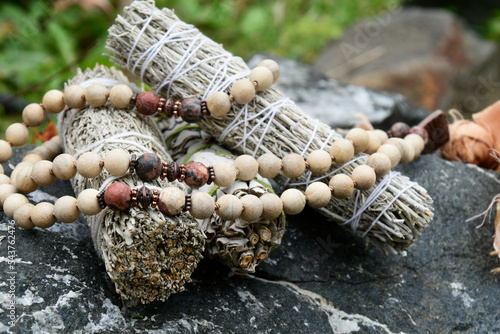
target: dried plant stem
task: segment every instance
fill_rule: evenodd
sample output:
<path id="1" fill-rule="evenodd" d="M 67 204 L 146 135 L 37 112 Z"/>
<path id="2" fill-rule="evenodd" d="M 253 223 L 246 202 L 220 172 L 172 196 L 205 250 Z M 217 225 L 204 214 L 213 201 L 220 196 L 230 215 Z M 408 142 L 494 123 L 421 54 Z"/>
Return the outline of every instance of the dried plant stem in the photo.
<path id="1" fill-rule="evenodd" d="M 197 223 L 187 214 L 174 217 L 165 217 L 157 210 L 133 207 L 129 212 L 122 212 L 105 209 L 97 215 L 87 218 L 92 231 L 92 237 L 96 250 L 105 263 L 108 274 L 115 284 L 117 291 L 125 299 L 139 300 L 144 303 L 166 299 L 169 295 L 183 290 L 185 283 L 190 281 L 190 276 L 200 259 L 204 244 L 204 237 Z M 172 161 L 162 146 L 161 139 L 156 128 L 149 118 L 128 110 L 116 110 L 109 103 L 101 108 L 86 107 L 82 110 L 65 110 L 59 117 L 59 132 L 63 138 L 65 151 L 76 156 L 88 151 L 94 151 L 104 157 L 106 153 L 114 149 L 122 149 L 132 154 L 142 155 L 144 151 L 156 153 L 164 161 Z M 129 83 L 121 72 L 101 66 L 97 66 L 94 70 L 78 71 L 77 75 L 68 84 L 78 84 L 84 86 L 96 82 L 112 86 L 118 83 Z M 73 186 L 77 196 L 83 190 L 88 188 L 99 189 L 116 180 L 104 171 L 97 178 L 87 179 L 77 175 L 73 180 Z M 118 179 L 132 187 L 143 183 L 134 175 L 126 175 Z M 174 184 L 159 180 L 151 183 L 150 186 L 163 187 Z M 183 184 L 175 184 L 183 189 Z"/>

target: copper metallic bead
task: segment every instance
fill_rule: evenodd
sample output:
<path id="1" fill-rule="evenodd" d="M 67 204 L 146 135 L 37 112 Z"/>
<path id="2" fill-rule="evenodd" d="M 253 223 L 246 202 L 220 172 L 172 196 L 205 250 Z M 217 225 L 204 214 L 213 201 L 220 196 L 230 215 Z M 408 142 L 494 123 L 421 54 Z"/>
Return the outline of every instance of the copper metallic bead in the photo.
<path id="1" fill-rule="evenodd" d="M 410 133 L 410 128 L 408 124 L 402 122 L 398 122 L 391 126 L 391 127 L 389 131 L 388 132 L 389 137 L 392 137 L 403 138 Z"/>
<path id="2" fill-rule="evenodd" d="M 163 109 L 164 110 L 164 114 L 168 117 L 174 116 L 173 115 L 174 107 L 176 102 L 174 99 L 170 98 L 165 102 L 165 105 Z"/>
<path id="3" fill-rule="evenodd" d="M 202 119 L 203 115 L 201 107 L 201 100 L 193 97 L 194 98 L 188 98 L 183 100 L 181 105 L 179 114 L 181 118 L 185 121 L 189 123 L 197 123 Z"/>
<path id="4" fill-rule="evenodd" d="M 157 178 L 161 175 L 162 171 L 162 163 L 160 158 L 155 154 L 151 153 L 147 153 L 142 155 L 137 159 L 137 163 L 135 167 L 135 170 L 140 179 L 147 182 L 151 181 Z"/>
<path id="5" fill-rule="evenodd" d="M 167 180 L 171 182 L 175 181 L 180 175 L 180 169 L 177 163 L 176 162 L 172 162 L 168 164 L 167 169 Z"/>
<path id="6" fill-rule="evenodd" d="M 153 195 L 151 191 L 147 187 L 143 186 L 138 190 L 137 198 L 137 202 L 141 204 L 141 206 L 145 209 L 151 204 L 153 199 Z"/>
<path id="7" fill-rule="evenodd" d="M 184 181 L 188 186 L 192 188 L 197 189 L 201 187 L 207 183 L 209 176 L 209 172 L 207 167 L 201 163 L 197 162 L 190 162 L 186 167 L 186 173 Z"/>
<path id="8" fill-rule="evenodd" d="M 125 211 L 129 209 L 131 205 L 131 190 L 129 186 L 120 182 L 116 182 L 108 186 L 104 194 L 104 200 L 107 206 L 114 210 Z"/>
<path id="9" fill-rule="evenodd" d="M 151 91 L 146 91 L 139 94 L 136 99 L 136 107 L 139 113 L 143 114 L 144 115 L 152 115 L 156 113 L 158 107 L 158 103 L 160 99 L 158 95 Z"/>

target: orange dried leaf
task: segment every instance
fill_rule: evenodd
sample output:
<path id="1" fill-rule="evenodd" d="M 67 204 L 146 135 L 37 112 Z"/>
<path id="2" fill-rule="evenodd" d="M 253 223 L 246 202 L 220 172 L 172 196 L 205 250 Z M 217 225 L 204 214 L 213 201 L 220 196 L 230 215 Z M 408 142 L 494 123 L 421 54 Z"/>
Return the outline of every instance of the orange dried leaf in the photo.
<path id="1" fill-rule="evenodd" d="M 45 142 L 49 140 L 53 137 L 58 135 L 58 133 L 56 125 L 51 121 L 50 120 L 45 129 L 45 130 L 37 134 L 35 138 L 40 140 L 43 142 Z"/>
<path id="2" fill-rule="evenodd" d="M 492 147 L 497 150 L 500 150 L 500 100 L 486 108 L 481 112 L 477 113 L 472 116 L 475 122 L 484 128 L 491 133 L 494 143 Z"/>

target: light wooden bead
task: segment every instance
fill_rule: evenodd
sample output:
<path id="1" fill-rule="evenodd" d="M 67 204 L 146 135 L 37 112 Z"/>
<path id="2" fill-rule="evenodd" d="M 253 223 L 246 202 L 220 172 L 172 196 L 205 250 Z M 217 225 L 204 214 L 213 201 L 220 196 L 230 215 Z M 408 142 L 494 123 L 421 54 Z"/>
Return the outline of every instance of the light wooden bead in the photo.
<path id="1" fill-rule="evenodd" d="M 307 161 L 309 165 L 309 170 L 314 174 L 318 175 L 322 175 L 327 173 L 331 167 L 332 163 L 332 159 L 329 153 L 323 150 L 315 150 L 308 156 Z"/>
<path id="2" fill-rule="evenodd" d="M 353 142 L 354 149 L 355 153 L 358 153 L 362 152 L 368 147 L 370 138 L 367 132 L 364 130 L 360 128 L 354 128 L 347 133 L 345 139 L 350 140 Z"/>
<path id="3" fill-rule="evenodd" d="M 231 102 L 228 95 L 223 92 L 218 91 L 211 94 L 210 95 L 207 100 L 207 107 L 211 114 L 217 116 L 221 116 L 225 115 L 230 111 L 231 107 Z"/>
<path id="4" fill-rule="evenodd" d="M 253 84 L 253 82 L 257 82 L 257 86 L 256 90 L 258 91 L 262 91 L 266 90 L 273 84 L 274 78 L 273 74 L 269 68 L 262 66 L 256 66 L 250 73 L 250 80 Z"/>
<path id="5" fill-rule="evenodd" d="M 51 172 L 53 168 L 53 162 L 45 160 L 41 160 L 33 165 L 31 176 L 32 180 L 36 182 L 39 186 L 48 186 L 56 181 L 56 176 Z"/>
<path id="6" fill-rule="evenodd" d="M 223 161 L 218 163 L 214 167 L 214 171 L 215 177 L 214 182 L 217 186 L 222 187 L 228 187 L 234 183 L 237 175 L 237 171 L 234 165 L 231 163 Z"/>
<path id="7" fill-rule="evenodd" d="M 81 213 L 88 215 L 95 215 L 101 211 L 101 208 L 97 199 L 98 191 L 94 189 L 84 189 L 79 195 L 77 199 L 77 206 Z"/>
<path id="8" fill-rule="evenodd" d="M 403 164 L 407 164 L 411 162 L 415 159 L 415 151 L 413 146 L 410 142 L 403 140 L 402 139 L 402 144 L 404 148 L 404 150 L 400 163 Z"/>
<path id="9" fill-rule="evenodd" d="M 74 222 L 78 219 L 80 215 L 80 211 L 77 206 L 77 199 L 72 196 L 63 196 L 56 201 L 54 205 L 54 214 L 58 221 L 65 223 L 70 223 Z"/>
<path id="10" fill-rule="evenodd" d="M 106 102 L 108 98 L 109 93 L 107 87 L 101 84 L 93 84 L 86 88 L 85 93 L 85 98 L 88 104 L 93 107 L 102 107 Z"/>
<path id="11" fill-rule="evenodd" d="M 75 108 L 79 109 L 84 107 L 86 102 L 85 97 L 85 90 L 83 87 L 76 85 L 71 85 L 66 88 L 64 94 L 64 101 L 67 106 L 71 108 Z"/>
<path id="12" fill-rule="evenodd" d="M 403 145 L 404 140 L 400 138 L 392 137 L 393 138 L 389 138 L 384 144 L 390 144 L 395 146 L 399 149 L 401 156 L 403 156 L 405 147 L 404 143 Z"/>
<path id="13" fill-rule="evenodd" d="M 53 161 L 53 172 L 56 177 L 63 180 L 68 180 L 75 176 L 77 171 L 76 164 L 76 159 L 72 155 L 68 154 L 59 154 Z"/>
<path id="14" fill-rule="evenodd" d="M 49 140 L 52 142 L 53 142 L 57 143 L 60 146 L 62 147 L 63 145 L 62 141 L 59 135 L 53 137 Z"/>
<path id="15" fill-rule="evenodd" d="M 377 152 L 372 154 L 371 154 L 369 158 L 367 160 L 366 164 L 374 169 L 376 176 L 380 178 L 381 177 L 385 175 L 390 171 L 391 167 L 391 161 L 387 155 L 382 153 Z"/>
<path id="16" fill-rule="evenodd" d="M 22 162 L 26 162 L 30 163 L 35 164 L 40 161 L 44 160 L 39 154 L 31 153 L 29 153 L 23 157 Z"/>
<path id="17" fill-rule="evenodd" d="M 12 149 L 10 145 L 7 141 L 1 140 L 0 141 L 0 163 L 3 163 L 7 161 L 11 158 L 12 154 Z"/>
<path id="18" fill-rule="evenodd" d="M 302 175 L 305 171 L 306 167 L 305 162 L 303 157 L 298 154 L 294 153 L 290 153 L 285 156 L 282 160 L 283 170 L 283 174 L 287 177 L 292 178 L 296 178 Z"/>
<path id="19" fill-rule="evenodd" d="M 35 226 L 31 220 L 31 213 L 34 207 L 35 207 L 32 203 L 27 203 L 22 205 L 14 211 L 13 219 L 19 227 L 26 229 L 33 229 Z"/>
<path id="20" fill-rule="evenodd" d="M 48 113 L 55 114 L 60 113 L 65 107 L 64 96 L 63 92 L 62 92 L 58 90 L 49 90 L 44 96 L 42 100 L 43 107 Z"/>
<path id="21" fill-rule="evenodd" d="M 280 198 L 283 204 L 283 211 L 287 214 L 291 215 L 295 215 L 303 211 L 306 204 L 306 196 L 300 191 L 296 189 L 286 189 L 282 194 Z"/>
<path id="22" fill-rule="evenodd" d="M 28 199 L 23 195 L 18 193 L 14 193 L 8 196 L 7 196 L 3 204 L 3 208 L 5 215 L 11 219 L 13 219 L 15 210 L 24 204 L 29 203 Z"/>
<path id="23" fill-rule="evenodd" d="M 2 165 L 0 163 L 0 174 L 4 174 L 4 169 Z"/>
<path id="24" fill-rule="evenodd" d="M 10 184 L 10 179 L 7 175 L 3 174 L 0 174 L 0 185 L 3 184 Z"/>
<path id="25" fill-rule="evenodd" d="M 11 184 L 0 184 L 0 206 L 3 206 L 5 200 L 8 196 L 12 194 L 17 193 L 17 189 Z"/>
<path id="26" fill-rule="evenodd" d="M 391 163 L 391 168 L 392 168 L 396 167 L 399 163 L 401 159 L 401 154 L 399 148 L 391 144 L 383 144 L 377 151 L 378 153 L 382 153 L 386 155 L 390 159 Z"/>
<path id="27" fill-rule="evenodd" d="M 212 216 L 215 209 L 215 203 L 213 198 L 207 193 L 199 191 L 191 195 L 191 206 L 190 213 L 194 218 L 199 219 L 206 219 Z"/>
<path id="28" fill-rule="evenodd" d="M 266 219 L 273 220 L 277 218 L 282 214 L 283 208 L 283 204 L 279 196 L 275 194 L 267 193 L 258 198 L 261 202 L 263 207 L 263 211 L 261 215 L 261 219 Z"/>
<path id="29" fill-rule="evenodd" d="M 11 184 L 21 193 L 28 193 L 32 192 L 38 188 L 38 186 L 36 182 L 32 180 L 31 176 L 33 164 L 25 162 L 21 162 L 16 166 L 11 175 Z"/>
<path id="30" fill-rule="evenodd" d="M 45 119 L 45 112 L 41 105 L 39 104 L 33 103 L 28 105 L 24 108 L 24 109 L 22 113 L 22 118 L 24 123 L 31 127 L 37 127 L 44 123 Z"/>
<path id="31" fill-rule="evenodd" d="M 219 208 L 217 213 L 222 220 L 230 221 L 234 220 L 240 216 L 242 212 L 243 208 L 242 204 L 239 198 L 235 196 L 230 194 L 226 194 L 219 198 L 217 202 Z"/>
<path id="32" fill-rule="evenodd" d="M 331 155 L 335 158 L 335 162 L 342 165 L 350 161 L 354 156 L 354 147 L 351 141 L 344 139 L 338 139 L 333 143 L 330 151 L 330 155 Z"/>
<path id="33" fill-rule="evenodd" d="M 389 138 L 386 132 L 382 130 L 376 129 L 377 130 L 369 131 L 379 138 L 380 141 L 382 145 L 386 142 Z"/>
<path id="34" fill-rule="evenodd" d="M 31 214 L 31 220 L 35 226 L 42 228 L 48 228 L 54 225 L 56 221 L 56 217 L 54 215 L 54 204 L 46 202 L 43 202 L 38 204 L 32 209 Z"/>
<path id="35" fill-rule="evenodd" d="M 415 153 L 415 159 L 419 157 L 421 153 L 422 153 L 425 146 L 425 142 L 423 138 L 419 135 L 413 133 L 408 135 L 403 139 L 412 145 L 414 149 Z"/>
<path id="36" fill-rule="evenodd" d="M 280 76 L 280 70 L 279 66 L 277 62 L 271 59 L 266 59 L 264 60 L 258 64 L 258 66 L 262 66 L 267 68 L 272 72 L 273 76 L 273 84 L 277 82 Z"/>
<path id="37" fill-rule="evenodd" d="M 9 142 L 14 146 L 22 146 L 26 144 L 28 142 L 29 138 L 29 130 L 24 124 L 20 123 L 12 123 L 7 129 L 5 133 L 6 139 Z"/>
<path id="38" fill-rule="evenodd" d="M 54 141 L 49 141 L 51 140 L 47 141 L 42 145 L 42 146 L 49 151 L 51 155 L 55 157 L 63 153 L 63 147 L 56 142 Z"/>
<path id="39" fill-rule="evenodd" d="M 368 132 L 367 132 L 369 136 L 369 142 L 368 146 L 365 150 L 364 152 L 368 154 L 372 154 L 375 153 L 382 144 L 379 137 L 374 132 L 370 131 Z"/>
<path id="40" fill-rule="evenodd" d="M 238 179 L 244 181 L 249 181 L 253 179 L 257 174 L 259 169 L 259 165 L 257 161 L 252 156 L 248 155 L 241 155 L 235 159 L 233 163 L 235 168 L 240 172 L 237 175 Z"/>
<path id="41" fill-rule="evenodd" d="M 233 85 L 231 89 L 231 95 L 233 96 L 234 100 L 237 104 L 246 104 L 250 102 L 254 98 L 255 94 L 255 88 L 251 81 L 247 79 L 243 79 L 236 81 Z"/>
<path id="42" fill-rule="evenodd" d="M 130 159 L 129 154 L 125 151 L 121 149 L 114 149 L 114 150 L 107 152 L 104 161 L 104 165 L 106 169 L 111 175 L 119 177 L 125 175 L 129 169 L 130 163 Z"/>
<path id="43" fill-rule="evenodd" d="M 375 184 L 376 180 L 376 175 L 374 170 L 372 167 L 365 165 L 359 165 L 353 170 L 352 175 L 352 179 L 356 188 L 362 190 L 367 190 L 371 188 Z"/>
<path id="44" fill-rule="evenodd" d="M 330 202 L 332 194 L 329 186 L 322 182 L 313 182 L 306 188 L 305 195 L 307 199 L 307 203 L 314 208 L 320 208 L 326 206 Z"/>
<path id="45" fill-rule="evenodd" d="M 262 176 L 266 178 L 273 178 L 277 176 L 281 170 L 281 160 L 275 155 L 271 153 L 267 153 L 260 156 L 257 160 L 259 167 L 258 173 Z"/>
<path id="46" fill-rule="evenodd" d="M 254 195 L 246 195 L 240 198 L 243 208 L 243 210 L 240 216 L 242 220 L 247 222 L 251 222 L 255 221 L 261 217 L 263 211 L 263 207 L 262 203 L 258 197 Z"/>
<path id="47" fill-rule="evenodd" d="M 353 193 L 354 189 L 354 184 L 352 179 L 348 175 L 342 174 L 338 174 L 333 176 L 328 185 L 333 188 L 332 195 L 336 198 L 340 199 L 344 199 L 348 197 Z"/>
<path id="48" fill-rule="evenodd" d="M 110 102 L 115 108 L 122 109 L 128 108 L 129 105 L 132 97 L 134 93 L 130 87 L 124 84 L 119 84 L 111 88 L 109 92 L 109 100 Z"/>
<path id="49" fill-rule="evenodd" d="M 86 178 L 93 178 L 100 174 L 102 170 L 101 163 L 102 159 L 100 155 L 94 152 L 86 152 L 79 157 L 77 161 L 77 170 L 80 175 Z"/>

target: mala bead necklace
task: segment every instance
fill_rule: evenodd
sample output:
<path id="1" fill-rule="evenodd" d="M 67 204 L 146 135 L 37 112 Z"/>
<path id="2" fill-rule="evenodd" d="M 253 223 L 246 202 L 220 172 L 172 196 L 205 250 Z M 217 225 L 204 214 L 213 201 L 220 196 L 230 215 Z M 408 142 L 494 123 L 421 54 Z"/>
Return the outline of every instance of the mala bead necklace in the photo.
<path id="1" fill-rule="evenodd" d="M 304 193 L 296 189 L 288 189 L 279 197 L 270 193 L 258 202 L 250 195 L 239 198 L 233 195 L 224 195 L 216 203 L 208 193 L 199 192 L 193 195 L 185 195 L 178 187 L 168 187 L 160 191 L 156 189 L 151 190 L 144 186 L 139 188 L 131 188 L 126 184 L 118 182 L 112 184 L 104 191 L 89 189 L 82 191 L 78 197 L 64 196 L 54 203 L 39 203 L 36 207 L 30 204 L 24 195 L 16 193 L 18 189 L 22 192 L 33 191 L 38 185 L 33 180 L 33 175 L 37 175 L 36 166 L 29 163 L 20 163 L 12 173 L 13 185 L 8 184 L 0 186 L 0 201 L 6 214 L 24 228 L 40 227 L 45 228 L 52 226 L 57 220 L 68 223 L 75 221 L 81 213 L 94 216 L 107 206 L 114 210 L 127 211 L 131 206 L 156 207 L 165 215 L 177 215 L 184 211 L 189 211 L 194 218 L 203 219 L 210 217 L 215 210 L 222 220 L 233 220 L 239 217 L 246 221 L 254 221 L 260 218 L 276 219 L 283 212 L 293 215 L 300 213 L 308 203 L 312 208 L 321 208 L 329 203 L 331 196 L 338 198 L 350 197 L 355 188 L 365 191 L 373 186 L 377 177 L 385 174 L 406 155 L 411 156 L 408 162 L 421 153 L 424 147 L 424 139 L 417 134 L 408 134 L 405 139 L 395 138 L 388 139 L 368 158 L 367 165 L 356 166 L 351 177 L 344 174 L 338 174 L 332 177 L 328 185 L 322 182 L 313 182 L 306 189 Z M 378 143 L 388 135 L 380 131 L 371 132 L 376 144 L 371 144 L 369 133 L 361 129 L 353 129 L 347 133 L 346 139 L 336 141 L 330 151 L 331 155 L 322 150 L 313 151 L 305 162 L 300 155 L 292 153 L 286 156 L 281 160 L 272 154 L 265 154 L 257 160 L 249 155 L 243 155 L 235 159 L 233 164 L 222 162 L 209 169 L 199 162 L 188 163 L 193 172 L 187 176 L 200 187 L 213 179 L 217 186 L 226 187 L 234 183 L 237 177 L 243 181 L 252 180 L 258 173 L 264 177 L 273 178 L 281 171 L 288 177 L 299 177 L 308 167 L 314 174 L 323 174 L 329 171 L 332 161 L 344 163 L 350 160 L 356 151 L 362 152 L 371 146 L 374 151 Z M 66 167 L 70 166 L 75 169 L 74 160 L 65 157 L 63 161 L 71 161 L 60 171 L 61 175 L 66 175 Z"/>
<path id="2" fill-rule="evenodd" d="M 108 100 L 115 108 L 123 109 L 136 107 L 137 111 L 144 115 L 164 114 L 168 117 L 180 117 L 185 121 L 191 123 L 199 122 L 204 115 L 222 116 L 229 112 L 232 103 L 247 104 L 254 98 L 256 92 L 265 90 L 278 80 L 280 74 L 279 67 L 274 60 L 265 60 L 250 72 L 250 79 L 241 79 L 233 83 L 230 95 L 223 92 L 214 92 L 208 97 L 207 101 L 192 97 L 179 101 L 171 98 L 167 100 L 150 91 L 146 91 L 139 94 L 134 94 L 131 88 L 124 84 L 119 84 L 108 90 L 103 84 L 92 84 L 86 89 L 77 85 L 72 85 L 66 88 L 64 92 L 57 90 L 50 90 L 44 96 L 41 104 L 32 103 L 23 110 L 23 123 L 15 123 L 9 126 L 6 131 L 6 141 L 0 139 L 0 163 L 7 161 L 12 155 L 12 146 L 23 146 L 29 141 L 29 127 L 37 127 L 45 121 L 45 111 L 51 114 L 58 114 L 67 107 L 79 109 L 85 107 L 86 103 L 93 107 L 102 107 Z"/>

